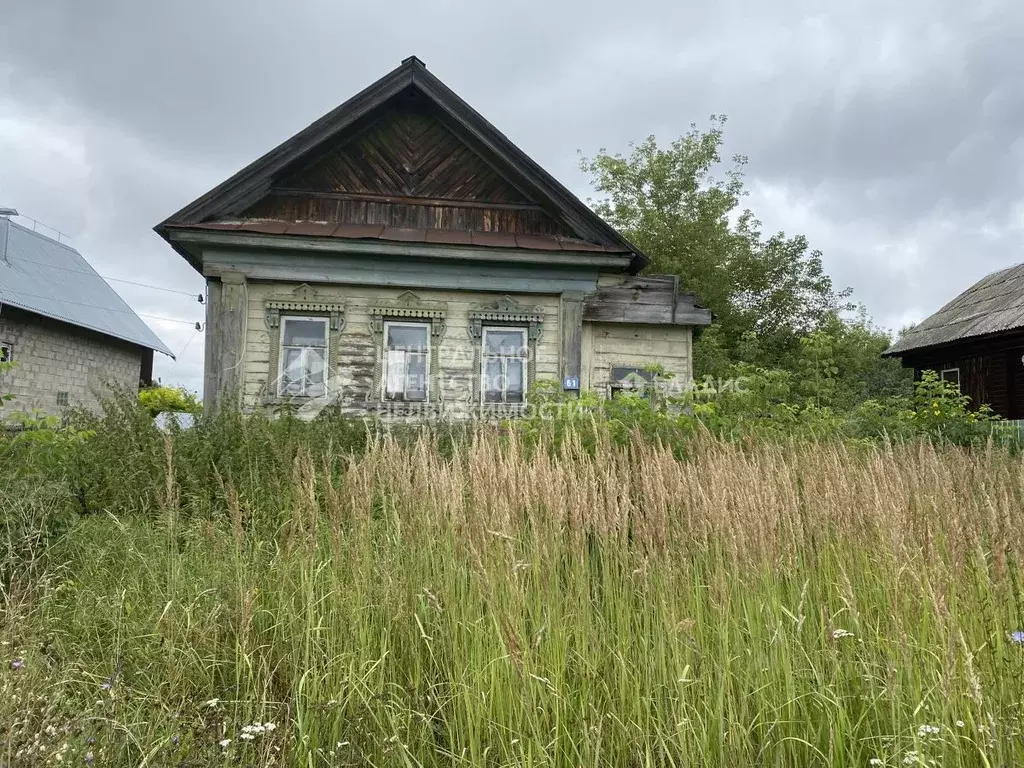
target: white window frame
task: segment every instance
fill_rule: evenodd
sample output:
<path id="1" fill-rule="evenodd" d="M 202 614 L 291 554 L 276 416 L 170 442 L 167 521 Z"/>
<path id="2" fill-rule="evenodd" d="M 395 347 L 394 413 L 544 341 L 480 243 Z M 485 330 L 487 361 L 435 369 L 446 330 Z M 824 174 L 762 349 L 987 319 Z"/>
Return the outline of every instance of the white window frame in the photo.
<path id="1" fill-rule="evenodd" d="M 10 342 L 0 342 L 0 362 L 13 362 L 13 344 Z"/>
<path id="2" fill-rule="evenodd" d="M 431 395 L 431 357 L 433 353 L 431 342 L 432 327 L 430 322 L 397 320 L 385 320 L 383 324 L 382 345 L 382 351 L 381 400 L 387 402 L 429 402 Z M 420 328 L 424 330 L 426 342 L 425 346 L 426 352 L 424 384 L 424 400 L 408 400 L 405 395 L 408 390 L 408 375 L 406 374 L 405 386 L 401 399 L 389 398 L 388 391 L 389 348 L 388 344 L 389 330 L 392 326 Z"/>
<path id="3" fill-rule="evenodd" d="M 954 367 L 940 370 L 940 380 L 945 381 L 949 381 L 951 380 L 946 378 L 946 374 L 955 372 L 956 376 L 955 383 L 959 392 L 961 388 L 961 384 L 960 367 Z"/>
<path id="4" fill-rule="evenodd" d="M 279 397 L 318 397 L 327 394 L 330 366 L 330 318 L 322 316 L 315 316 L 283 314 L 280 317 L 280 330 L 278 344 L 279 353 L 277 387 L 277 393 Z M 285 353 L 286 347 L 294 347 L 284 343 L 287 323 L 292 320 L 299 321 L 313 321 L 324 325 L 324 336 L 323 359 L 324 368 L 323 377 L 323 391 L 315 394 L 308 394 L 305 382 L 302 394 L 296 394 L 285 392 L 284 387 L 284 374 L 287 355 Z M 312 349 L 315 347 L 300 347 L 304 350 Z"/>
<path id="5" fill-rule="evenodd" d="M 493 406 L 508 405 L 525 405 L 529 383 L 529 330 L 528 326 L 508 325 L 484 325 L 481 330 L 480 365 L 480 404 Z M 487 336 L 489 332 L 506 332 L 515 331 L 521 333 L 522 339 L 521 351 L 519 355 L 487 355 Z M 502 400 L 496 402 L 486 400 L 487 394 L 486 369 L 488 360 L 496 357 L 502 361 Z M 507 399 L 507 359 L 521 359 L 522 383 L 523 387 L 521 400 L 509 404 Z"/>

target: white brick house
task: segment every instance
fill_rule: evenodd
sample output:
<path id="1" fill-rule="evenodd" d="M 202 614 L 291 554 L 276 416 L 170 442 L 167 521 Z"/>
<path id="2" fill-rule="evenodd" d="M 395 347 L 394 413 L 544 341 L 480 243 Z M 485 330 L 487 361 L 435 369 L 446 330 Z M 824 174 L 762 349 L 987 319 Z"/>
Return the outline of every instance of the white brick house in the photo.
<path id="1" fill-rule="evenodd" d="M 4 413 L 19 410 L 57 414 L 70 405 L 98 408 L 99 398 L 112 387 L 131 390 L 152 379 L 153 351 L 172 354 L 147 326 L 74 249 L 0 215 L 0 360 L 15 363 L 13 370 L 0 375 L 0 393 L 14 395 L 14 400 L 5 404 Z"/>

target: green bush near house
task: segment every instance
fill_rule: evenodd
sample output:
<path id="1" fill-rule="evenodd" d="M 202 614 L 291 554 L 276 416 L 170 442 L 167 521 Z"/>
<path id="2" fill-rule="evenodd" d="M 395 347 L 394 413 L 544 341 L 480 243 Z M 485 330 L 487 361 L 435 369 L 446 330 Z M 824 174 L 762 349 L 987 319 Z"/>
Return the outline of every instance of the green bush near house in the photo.
<path id="1" fill-rule="evenodd" d="M 202 408 L 195 394 L 180 388 L 155 385 L 140 390 L 138 397 L 139 404 L 154 417 L 164 412 L 199 414 Z"/>

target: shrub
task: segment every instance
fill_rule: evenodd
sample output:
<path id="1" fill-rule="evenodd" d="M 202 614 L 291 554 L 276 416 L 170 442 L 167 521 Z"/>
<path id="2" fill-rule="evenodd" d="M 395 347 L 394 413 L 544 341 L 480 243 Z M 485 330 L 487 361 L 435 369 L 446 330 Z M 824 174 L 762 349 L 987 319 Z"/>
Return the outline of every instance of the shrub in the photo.
<path id="1" fill-rule="evenodd" d="M 141 390 L 138 395 L 139 404 L 149 412 L 154 417 L 161 413 L 172 412 L 197 414 L 201 412 L 201 406 L 195 394 L 180 388 L 161 386 L 151 386 Z"/>

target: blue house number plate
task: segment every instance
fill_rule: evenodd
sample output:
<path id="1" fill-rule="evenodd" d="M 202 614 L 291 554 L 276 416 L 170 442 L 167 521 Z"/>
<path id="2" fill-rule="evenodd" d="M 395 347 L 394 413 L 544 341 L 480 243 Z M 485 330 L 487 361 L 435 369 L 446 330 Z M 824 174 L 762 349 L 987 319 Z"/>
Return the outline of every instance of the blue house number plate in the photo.
<path id="1" fill-rule="evenodd" d="M 563 390 L 580 390 L 580 381 L 579 377 L 565 377 L 563 380 Z"/>

